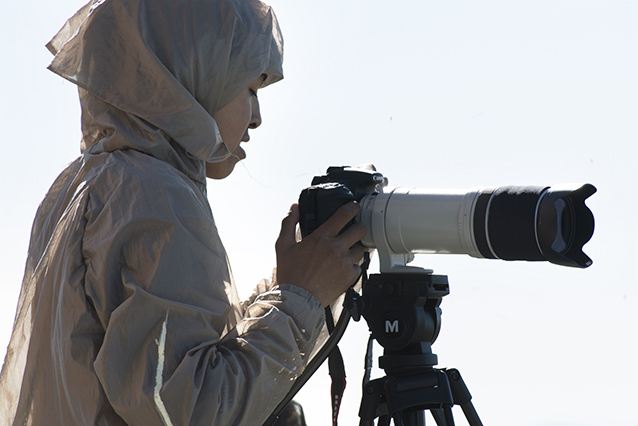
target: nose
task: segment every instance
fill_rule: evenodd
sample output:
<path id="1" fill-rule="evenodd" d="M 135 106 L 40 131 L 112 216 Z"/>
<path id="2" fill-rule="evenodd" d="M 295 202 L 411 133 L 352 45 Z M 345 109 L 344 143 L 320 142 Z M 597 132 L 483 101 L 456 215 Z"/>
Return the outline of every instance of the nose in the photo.
<path id="1" fill-rule="evenodd" d="M 261 126 L 261 111 L 259 108 L 259 99 L 255 98 L 252 101 L 251 110 L 250 123 L 248 126 L 249 129 L 255 129 L 260 126 Z"/>
<path id="2" fill-rule="evenodd" d="M 251 118 L 247 129 L 242 139 L 243 142 L 247 142 L 250 140 L 250 136 L 248 132 L 249 129 L 255 129 L 261 125 L 262 121 L 260 110 L 259 100 L 256 97 L 251 100 Z"/>
<path id="3" fill-rule="evenodd" d="M 255 129 L 261 125 L 262 123 L 262 118 L 260 112 L 260 107 L 258 98 L 254 98 L 252 101 L 251 112 L 251 120 L 249 125 L 249 129 Z"/>

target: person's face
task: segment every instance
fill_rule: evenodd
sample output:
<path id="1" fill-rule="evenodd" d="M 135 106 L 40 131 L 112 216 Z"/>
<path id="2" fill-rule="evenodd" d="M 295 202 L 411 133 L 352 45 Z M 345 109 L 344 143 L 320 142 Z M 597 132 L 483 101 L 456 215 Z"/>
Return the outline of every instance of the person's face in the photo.
<path id="1" fill-rule="evenodd" d="M 223 179 L 231 174 L 236 163 L 245 158 L 246 154 L 240 145 L 241 142 L 248 142 L 250 138 L 248 133 L 248 129 L 254 129 L 261 125 L 261 117 L 257 92 L 263 81 L 263 75 L 252 83 L 235 98 L 215 113 L 213 117 L 217 123 L 222 139 L 225 143 L 232 154 L 229 158 L 221 162 L 206 164 L 206 176 L 213 179 Z"/>

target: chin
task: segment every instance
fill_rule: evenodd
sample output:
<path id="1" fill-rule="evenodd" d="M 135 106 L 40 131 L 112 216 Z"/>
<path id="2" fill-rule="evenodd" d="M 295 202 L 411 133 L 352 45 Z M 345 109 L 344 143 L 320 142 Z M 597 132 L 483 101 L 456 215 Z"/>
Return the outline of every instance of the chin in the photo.
<path id="1" fill-rule="evenodd" d="M 211 179 L 220 180 L 225 178 L 229 176 L 233 171 L 236 163 L 239 161 L 232 157 L 228 159 L 219 163 L 206 163 L 206 176 Z M 234 161 L 228 161 L 232 159 Z"/>

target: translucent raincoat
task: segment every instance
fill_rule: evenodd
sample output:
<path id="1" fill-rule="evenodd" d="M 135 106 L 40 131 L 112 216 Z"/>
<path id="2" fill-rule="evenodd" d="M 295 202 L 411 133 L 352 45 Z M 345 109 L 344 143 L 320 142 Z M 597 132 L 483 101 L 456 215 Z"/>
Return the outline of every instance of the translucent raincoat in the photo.
<path id="1" fill-rule="evenodd" d="M 287 284 L 266 291 L 249 301 L 240 304 L 206 196 L 205 162 L 221 161 L 230 155 L 211 116 L 264 73 L 264 86 L 282 78 L 282 41 L 272 9 L 257 0 L 94 0 L 75 14 L 47 47 L 56 55 L 49 69 L 79 86 L 82 113 L 82 155 L 68 166 L 55 181 L 37 212 L 12 336 L 0 379 L 0 422 L 18 425 L 160 424 L 260 425 L 286 393 L 295 377 L 301 372 L 322 328 L 323 308 L 309 292 Z"/>

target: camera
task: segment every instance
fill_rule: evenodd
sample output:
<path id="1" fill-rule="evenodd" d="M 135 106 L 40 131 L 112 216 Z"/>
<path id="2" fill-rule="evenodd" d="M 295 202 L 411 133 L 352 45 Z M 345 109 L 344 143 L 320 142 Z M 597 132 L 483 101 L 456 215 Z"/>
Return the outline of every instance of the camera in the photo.
<path id="1" fill-rule="evenodd" d="M 301 234 L 304 238 L 333 215 L 339 207 L 353 200 L 360 204 L 362 210 L 355 219 L 365 225 L 368 235 L 360 242 L 365 248 L 378 250 L 381 272 L 402 272 L 416 253 L 465 254 L 478 258 L 536 261 L 547 261 L 559 265 L 582 268 L 590 267 L 592 261 L 581 248 L 589 241 L 594 232 L 594 217 L 584 201 L 597 191 L 592 184 L 547 186 L 507 186 L 461 190 L 388 187 L 386 178 L 371 166 L 349 167 L 350 166 L 329 167 L 325 175 L 315 176 L 310 186 L 302 191 L 299 198 Z"/>
<path id="2" fill-rule="evenodd" d="M 594 216 L 584 201 L 597 191 L 593 185 L 507 186 L 462 190 L 389 187 L 387 178 L 369 165 L 357 167 L 341 166 L 328 168 L 326 174 L 314 177 L 310 186 L 301 192 L 299 200 L 301 234 L 303 238 L 315 231 L 342 206 L 352 201 L 360 203 L 361 209 L 355 220 L 366 226 L 367 234 L 359 243 L 369 251 L 377 250 L 381 273 L 367 275 L 367 261 L 362 265 L 361 294 L 352 286 L 346 294 L 343 311 L 334 333 L 321 361 L 334 350 L 349 318 L 366 318 L 372 338 L 385 348 L 378 364 L 387 375 L 370 381 L 371 343 L 366 354 L 366 373 L 359 415 L 363 426 L 373 425 L 377 416 L 380 424 L 389 425 L 392 418 L 395 424 L 425 425 L 424 411 L 429 410 L 438 424 L 453 424 L 452 406 L 460 405 L 470 426 L 482 425 L 471 401 L 472 397 L 458 370 L 434 368 L 439 358 L 430 350 L 441 328 L 441 300 L 450 293 L 447 275 L 433 275 L 432 270 L 407 265 L 417 253 L 465 254 L 478 258 L 535 261 L 548 261 L 554 264 L 580 268 L 588 268 L 593 262 L 583 251 L 583 246 L 591 239 L 594 229 Z M 315 371 L 319 364 L 314 362 L 309 371 Z"/>

